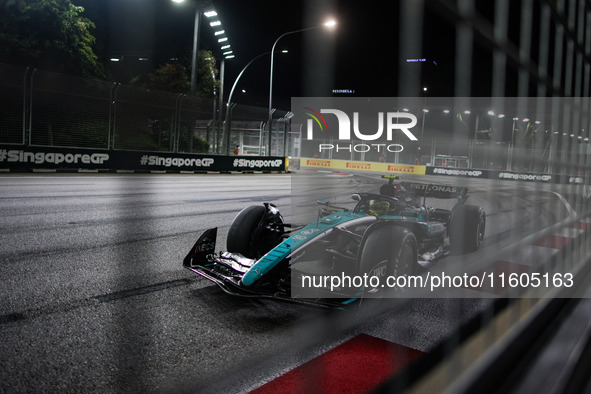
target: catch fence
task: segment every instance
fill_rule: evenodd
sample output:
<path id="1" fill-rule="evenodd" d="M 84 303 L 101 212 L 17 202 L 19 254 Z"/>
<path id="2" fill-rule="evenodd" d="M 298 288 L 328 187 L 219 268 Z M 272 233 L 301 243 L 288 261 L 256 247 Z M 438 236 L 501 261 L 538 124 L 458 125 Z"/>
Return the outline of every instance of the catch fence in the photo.
<path id="1" fill-rule="evenodd" d="M 0 115 L 0 144 L 32 146 L 151 151 L 177 153 L 234 154 L 234 146 L 239 146 L 240 154 L 265 155 L 288 155 L 289 144 L 286 140 L 287 130 L 286 111 L 275 111 L 272 121 L 271 151 L 266 145 L 268 114 L 261 108 L 238 105 L 227 111 L 216 108 L 214 100 L 147 89 L 141 87 L 60 74 L 31 68 L 0 64 L 0 103 L 3 109 Z"/>

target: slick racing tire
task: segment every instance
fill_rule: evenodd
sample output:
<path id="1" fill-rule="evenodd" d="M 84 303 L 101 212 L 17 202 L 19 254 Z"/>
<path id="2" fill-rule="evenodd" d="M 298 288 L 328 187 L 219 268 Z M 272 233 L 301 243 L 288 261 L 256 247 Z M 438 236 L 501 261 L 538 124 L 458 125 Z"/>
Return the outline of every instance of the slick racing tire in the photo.
<path id="1" fill-rule="evenodd" d="M 473 252 L 479 249 L 484 238 L 486 219 L 485 213 L 482 207 L 471 205 L 458 204 L 452 209 L 449 222 L 448 230 L 451 247 L 455 253 L 466 253 Z"/>
<path id="2" fill-rule="evenodd" d="M 392 291 L 397 291 L 401 289 L 386 282 L 388 277 L 399 277 L 411 275 L 417 270 L 417 241 L 412 231 L 406 228 L 387 225 L 380 225 L 374 229 L 370 228 L 362 243 L 359 261 L 360 276 L 378 277 L 380 281 L 374 280 L 372 284 L 364 289 L 364 298 L 380 298 Z"/>
<path id="3" fill-rule="evenodd" d="M 265 207 L 261 205 L 257 205 L 255 206 L 249 206 L 240 211 L 233 221 L 228 232 L 227 241 L 227 251 L 234 253 L 239 253 L 248 258 L 258 258 L 255 246 L 255 233 L 261 222 L 265 213 Z"/>

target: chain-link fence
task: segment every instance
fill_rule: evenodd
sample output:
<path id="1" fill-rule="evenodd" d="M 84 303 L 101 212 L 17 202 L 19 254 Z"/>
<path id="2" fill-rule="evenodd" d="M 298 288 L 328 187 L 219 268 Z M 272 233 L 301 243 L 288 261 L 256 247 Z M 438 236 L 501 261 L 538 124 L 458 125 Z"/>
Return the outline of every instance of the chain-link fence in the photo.
<path id="1" fill-rule="evenodd" d="M 39 146 L 134 150 L 195 153 L 233 154 L 237 145 L 240 154 L 265 155 L 269 152 L 275 155 L 284 155 L 289 144 L 285 138 L 288 119 L 284 110 L 273 113 L 271 149 L 268 148 L 268 114 L 266 109 L 246 106 L 234 106 L 229 110 L 216 108 L 214 100 L 194 97 L 91 79 L 80 78 L 29 68 L 0 64 L 0 103 L 3 109 L 0 115 L 0 143 Z"/>
<path id="2" fill-rule="evenodd" d="M 585 163 L 591 146 L 585 130 L 582 116 L 588 112 L 587 101 L 576 103 L 572 102 L 555 114 L 551 110 L 544 116 L 512 115 L 491 111 L 450 111 L 426 98 L 424 108 L 418 109 L 421 139 L 415 143 L 404 142 L 405 150 L 348 150 L 316 151 L 318 140 L 313 144 L 303 139 L 301 125 L 292 124 L 289 112 L 274 111 L 270 139 L 268 133 L 268 114 L 265 108 L 234 105 L 222 111 L 215 107 L 214 101 L 108 82 L 74 77 L 33 69 L 2 64 L 0 68 L 0 99 L 3 107 L 0 134 L 0 143 L 47 146 L 199 153 L 261 155 L 277 155 L 314 157 L 407 164 L 417 164 L 461 168 L 511 170 L 550 173 L 565 160 Z M 570 119 L 565 114 L 570 107 L 577 111 L 577 117 Z M 455 131 L 440 138 L 442 127 Z M 325 140 L 326 144 L 338 144 L 338 140 Z M 396 144 L 404 138 L 398 134 Z M 501 106 L 515 106 L 513 102 Z"/>
<path id="3" fill-rule="evenodd" d="M 292 123 L 293 142 L 296 149 L 304 157 L 447 167 L 547 173 L 587 164 L 591 149 L 586 124 L 591 110 L 588 99 L 573 97 L 538 97 L 452 98 L 391 98 L 393 113 L 407 114 L 417 119 L 412 131 L 418 140 L 410 140 L 401 130 L 395 129 L 391 131 L 385 120 L 363 110 L 354 114 L 366 115 L 362 125 L 352 124 L 356 134 L 353 140 L 340 140 L 334 132 L 336 118 L 332 115 L 325 115 L 334 134 L 316 134 L 314 140 L 306 136 L 311 134 L 310 128 L 303 124 Z M 302 122 L 302 117 L 295 116 L 296 122 Z M 583 172 L 574 168 L 570 173 Z M 391 132 L 392 139 L 385 139 Z"/>
<path id="4" fill-rule="evenodd" d="M 2 87 L 0 90 L 0 105 L 2 109 L 0 112 L 0 142 L 14 144 L 25 144 L 25 133 L 26 109 L 27 105 L 26 100 L 26 79 L 29 69 L 4 64 L 0 64 L 0 78 Z"/>

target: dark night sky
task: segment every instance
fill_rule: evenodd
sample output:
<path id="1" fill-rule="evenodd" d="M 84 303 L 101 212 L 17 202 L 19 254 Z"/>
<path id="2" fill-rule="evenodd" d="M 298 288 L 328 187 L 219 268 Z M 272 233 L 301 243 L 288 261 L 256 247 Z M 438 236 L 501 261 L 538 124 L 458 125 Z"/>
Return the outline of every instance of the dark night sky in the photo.
<path id="1" fill-rule="evenodd" d="M 274 41 L 283 33 L 321 24 L 329 15 L 339 21 L 336 30 L 331 32 L 320 29 L 289 35 L 281 39 L 276 49 L 274 72 L 274 107 L 289 109 L 289 98 L 297 96 L 332 96 L 332 89 L 350 89 L 355 91 L 355 96 L 394 96 L 398 94 L 398 75 L 400 67 L 424 68 L 422 83 L 429 86 L 429 96 L 453 96 L 453 75 L 454 33 L 453 27 L 428 10 L 425 16 L 425 30 L 422 45 L 415 48 L 414 57 L 428 59 L 424 64 L 409 64 L 399 57 L 399 23 L 397 3 L 363 2 L 356 0 L 293 1 L 249 0 L 213 0 L 236 57 L 226 61 L 225 90 L 226 98 L 237 75 L 246 64 L 257 55 L 270 51 Z M 94 32 L 99 42 L 99 52 L 105 57 L 147 57 L 151 60 L 144 65 L 147 72 L 172 57 L 186 59 L 190 58 L 195 3 L 175 4 L 168 0 L 74 0 L 87 9 L 85 15 L 96 23 L 97 28 Z M 244 74 L 234 95 L 234 102 L 265 107 L 268 103 L 269 57 L 266 56 L 254 62 Z M 218 49 L 206 17 L 202 17 L 200 36 L 200 49 Z M 289 49 L 287 55 L 276 54 L 283 49 Z"/>

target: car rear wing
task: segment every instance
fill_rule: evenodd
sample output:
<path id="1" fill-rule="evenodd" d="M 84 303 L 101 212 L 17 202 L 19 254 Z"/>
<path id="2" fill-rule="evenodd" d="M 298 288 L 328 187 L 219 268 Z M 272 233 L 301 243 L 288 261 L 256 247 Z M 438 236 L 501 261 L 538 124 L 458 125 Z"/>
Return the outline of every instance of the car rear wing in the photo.
<path id="1" fill-rule="evenodd" d="M 417 196 L 444 199 L 458 199 L 463 202 L 467 199 L 468 188 L 449 185 L 441 185 L 411 182 L 401 182 L 400 185 L 407 191 Z"/>

